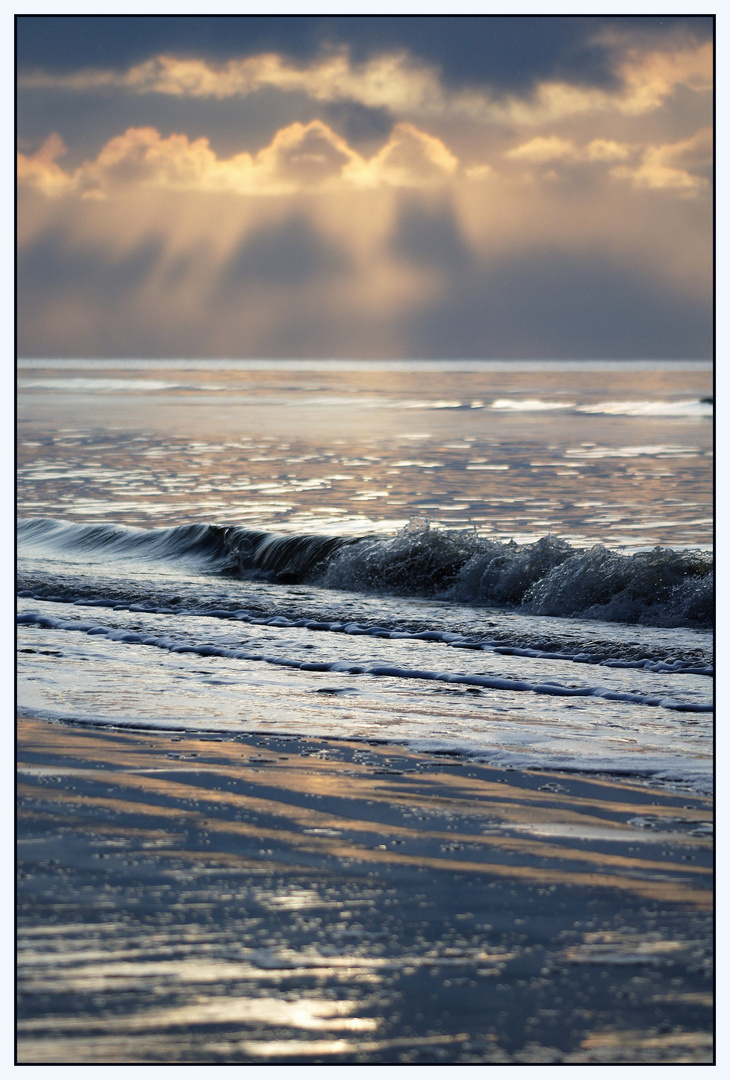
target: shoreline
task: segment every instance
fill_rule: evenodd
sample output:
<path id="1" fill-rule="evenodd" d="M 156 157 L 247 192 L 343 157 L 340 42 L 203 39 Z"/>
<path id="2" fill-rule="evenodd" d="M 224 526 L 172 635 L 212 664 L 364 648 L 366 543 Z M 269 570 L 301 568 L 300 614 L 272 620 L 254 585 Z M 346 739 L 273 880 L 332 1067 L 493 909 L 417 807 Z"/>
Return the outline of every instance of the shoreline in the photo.
<path id="1" fill-rule="evenodd" d="M 442 754 L 417 753 L 391 743 L 256 734 L 190 735 L 124 728 L 93 728 L 22 718 L 18 719 L 18 1061 L 29 1063 L 199 1062 L 298 1063 L 700 1063 L 712 1061 L 712 800 L 586 775 L 497 769 Z"/>

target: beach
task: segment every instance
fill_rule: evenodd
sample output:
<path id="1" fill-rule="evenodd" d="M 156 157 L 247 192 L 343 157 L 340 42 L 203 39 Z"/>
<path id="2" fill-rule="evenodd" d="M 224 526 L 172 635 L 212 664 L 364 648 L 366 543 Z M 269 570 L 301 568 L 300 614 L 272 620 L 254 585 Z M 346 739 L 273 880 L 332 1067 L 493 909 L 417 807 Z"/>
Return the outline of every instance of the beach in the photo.
<path id="1" fill-rule="evenodd" d="M 633 1063 L 700 1063 L 712 1060 L 712 800 L 646 787 L 621 778 L 495 768 L 443 753 L 419 753 L 394 744 L 244 733 L 234 736 L 97 728 L 21 718 L 18 727 L 18 1060 L 22 1063 Z"/>
<path id="2" fill-rule="evenodd" d="M 19 395 L 18 650 L 18 1061 L 26 1063 L 697 1063 L 712 1060 L 713 607 L 710 368 L 698 363 L 419 363 L 177 361 L 23 363 Z"/>
<path id="3" fill-rule="evenodd" d="M 17 1064 L 692 1065 L 714 1063 L 715 508 L 714 157 L 714 16 L 257 16 L 16 16 L 16 404 Z"/>

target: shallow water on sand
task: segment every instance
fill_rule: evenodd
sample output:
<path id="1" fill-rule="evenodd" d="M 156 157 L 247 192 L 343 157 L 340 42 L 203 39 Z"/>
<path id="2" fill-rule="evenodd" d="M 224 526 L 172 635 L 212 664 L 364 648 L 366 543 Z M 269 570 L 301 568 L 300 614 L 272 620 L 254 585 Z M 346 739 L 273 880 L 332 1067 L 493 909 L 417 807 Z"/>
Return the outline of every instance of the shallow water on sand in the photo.
<path id="1" fill-rule="evenodd" d="M 30 720 L 18 725 L 18 1059 L 28 1063 L 426 1063 L 494 1064 L 703 1063 L 712 1056 L 711 808 L 704 800 L 604 779 L 495 770 L 446 755 L 418 754 L 400 747 L 260 734 L 230 738 L 92 729 Z"/>

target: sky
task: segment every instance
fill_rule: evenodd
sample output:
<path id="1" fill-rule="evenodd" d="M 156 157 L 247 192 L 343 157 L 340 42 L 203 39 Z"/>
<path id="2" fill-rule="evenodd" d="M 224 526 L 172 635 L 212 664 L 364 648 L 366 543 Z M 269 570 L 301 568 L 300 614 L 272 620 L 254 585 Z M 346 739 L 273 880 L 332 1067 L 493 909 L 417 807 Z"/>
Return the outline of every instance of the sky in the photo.
<path id="1" fill-rule="evenodd" d="M 17 20 L 18 259 L 18 352 L 23 357 L 483 358 L 708 358 L 712 355 L 713 243 L 712 197 L 713 25 L 711 17 L 627 16 L 283 16 L 19 16 Z"/>

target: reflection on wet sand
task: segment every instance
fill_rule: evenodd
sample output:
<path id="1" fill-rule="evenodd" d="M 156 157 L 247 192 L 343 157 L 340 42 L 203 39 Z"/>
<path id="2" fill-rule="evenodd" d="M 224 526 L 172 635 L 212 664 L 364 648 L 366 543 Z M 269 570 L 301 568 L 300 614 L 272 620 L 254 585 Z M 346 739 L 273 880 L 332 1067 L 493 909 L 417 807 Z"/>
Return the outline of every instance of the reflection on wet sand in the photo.
<path id="1" fill-rule="evenodd" d="M 711 1052 L 710 801 L 595 778 L 499 770 L 388 746 L 264 736 L 225 739 L 82 729 L 23 719 L 19 725 L 19 1060 L 27 1062 L 280 1061 L 396 1062 L 705 1061 Z"/>

